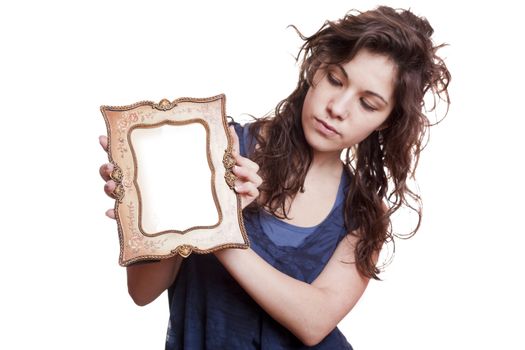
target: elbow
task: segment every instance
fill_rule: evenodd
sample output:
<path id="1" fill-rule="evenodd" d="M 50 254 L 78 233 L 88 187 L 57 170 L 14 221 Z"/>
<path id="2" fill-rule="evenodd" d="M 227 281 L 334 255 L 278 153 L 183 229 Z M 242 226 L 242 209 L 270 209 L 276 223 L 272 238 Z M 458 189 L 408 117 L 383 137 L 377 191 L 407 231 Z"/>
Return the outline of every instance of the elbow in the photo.
<path id="1" fill-rule="evenodd" d="M 129 294 L 135 304 L 139 306 L 145 306 L 149 304 L 153 300 L 149 300 L 149 299 L 139 295 L 129 292 Z"/>
<path id="2" fill-rule="evenodd" d="M 302 333 L 296 335 L 301 342 L 305 345 L 309 347 L 312 347 L 317 345 L 323 341 L 330 332 L 330 331 L 325 330 L 321 329 L 313 330 L 315 329 L 303 329 Z"/>
<path id="3" fill-rule="evenodd" d="M 154 300 L 157 298 L 153 297 L 135 289 L 131 288 L 128 285 L 128 293 L 131 298 L 136 305 L 141 306 L 145 306 L 149 304 Z"/>
<path id="4" fill-rule="evenodd" d="M 325 337 L 320 337 L 310 336 L 300 340 L 304 343 L 303 344 L 309 347 L 318 345 L 321 341 L 322 342 Z"/>
<path id="5" fill-rule="evenodd" d="M 304 336 L 300 338 L 299 338 L 303 344 L 309 347 L 313 347 L 319 344 L 326 336 L 327 335 L 323 335 L 321 336 L 312 334 L 310 335 Z"/>
<path id="6" fill-rule="evenodd" d="M 148 305 L 151 301 L 148 301 L 148 300 L 133 298 L 132 296 L 132 299 L 137 306 L 142 306 L 140 307 Z"/>
<path id="7" fill-rule="evenodd" d="M 136 281 L 133 279 L 128 279 L 128 284 L 127 289 L 129 295 L 135 304 L 139 306 L 143 306 L 147 305 L 156 300 L 158 296 L 162 294 L 165 289 L 154 288 L 150 285 L 146 285 L 140 281 Z"/>

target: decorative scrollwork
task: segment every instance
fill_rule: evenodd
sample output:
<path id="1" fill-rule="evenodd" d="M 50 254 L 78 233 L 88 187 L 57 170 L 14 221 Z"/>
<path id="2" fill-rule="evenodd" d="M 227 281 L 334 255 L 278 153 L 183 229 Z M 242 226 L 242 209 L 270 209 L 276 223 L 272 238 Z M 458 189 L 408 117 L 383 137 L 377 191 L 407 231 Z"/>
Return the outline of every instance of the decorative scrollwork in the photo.
<path id="1" fill-rule="evenodd" d="M 176 106 L 177 106 L 177 103 L 170 102 L 170 101 L 166 99 L 162 99 L 159 103 L 155 104 L 152 105 L 153 108 L 163 111 L 166 111 L 171 109 Z"/>
<path id="2" fill-rule="evenodd" d="M 231 170 L 227 170 L 224 176 L 225 180 L 228 185 L 230 189 L 234 189 L 236 177 Z"/>
<path id="3" fill-rule="evenodd" d="M 224 177 L 226 182 L 231 190 L 232 189 L 233 189 L 235 184 L 236 176 L 233 174 L 232 169 L 235 165 L 236 161 L 228 150 L 225 150 L 225 152 L 223 158 L 223 164 L 226 170 Z"/>
<path id="4" fill-rule="evenodd" d="M 193 250 L 193 246 L 189 245 L 182 245 L 177 248 L 177 250 L 178 254 L 184 258 L 186 258 L 191 254 Z"/>
<path id="5" fill-rule="evenodd" d="M 112 192 L 113 196 L 121 203 L 124 196 L 125 193 L 124 188 L 122 184 L 117 184 L 117 185 L 113 191 Z"/>
<path id="6" fill-rule="evenodd" d="M 223 158 L 223 163 L 226 169 L 232 169 L 235 164 L 235 160 L 227 150 L 226 149 Z"/>
<path id="7" fill-rule="evenodd" d="M 110 178 L 116 182 L 119 183 L 121 183 L 123 179 L 123 173 L 121 169 L 115 164 L 113 164 L 114 168 L 112 172 L 110 174 Z"/>

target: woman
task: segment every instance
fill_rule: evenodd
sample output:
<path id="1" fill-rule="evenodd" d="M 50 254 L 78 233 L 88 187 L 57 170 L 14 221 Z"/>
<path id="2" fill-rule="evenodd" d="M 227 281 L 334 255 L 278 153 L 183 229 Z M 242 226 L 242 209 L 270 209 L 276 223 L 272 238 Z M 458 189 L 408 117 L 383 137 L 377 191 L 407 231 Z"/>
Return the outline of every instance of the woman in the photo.
<path id="1" fill-rule="evenodd" d="M 278 104 L 272 117 L 264 118 L 244 127 L 234 123 L 232 128 L 237 150 L 234 172 L 238 178 L 235 189 L 241 195 L 245 222 L 251 245 L 248 250 L 226 249 L 207 255 L 193 255 L 183 261 L 180 257 L 127 267 L 129 293 L 137 304 L 145 305 L 169 288 L 170 314 L 166 349 L 287 349 L 291 348 L 352 349 L 336 325 L 349 313 L 364 292 L 370 278 L 378 278 L 377 260 L 382 245 L 394 237 L 390 229 L 390 217 L 399 208 L 419 199 L 407 186 L 407 180 L 415 170 L 424 134 L 430 123 L 422 111 L 424 104 L 423 98 L 428 91 L 449 103 L 447 90 L 450 75 L 430 38 L 433 31 L 428 22 L 407 11 L 380 7 L 364 13 L 350 13 L 337 22 L 328 22 L 314 35 L 307 37 L 298 57 L 302 58 L 298 86 L 289 97 Z M 115 185 L 109 178 L 111 164 L 101 166 L 101 175 L 106 180 L 105 191 L 110 196 Z M 101 144 L 107 149 L 107 139 L 101 136 Z"/>

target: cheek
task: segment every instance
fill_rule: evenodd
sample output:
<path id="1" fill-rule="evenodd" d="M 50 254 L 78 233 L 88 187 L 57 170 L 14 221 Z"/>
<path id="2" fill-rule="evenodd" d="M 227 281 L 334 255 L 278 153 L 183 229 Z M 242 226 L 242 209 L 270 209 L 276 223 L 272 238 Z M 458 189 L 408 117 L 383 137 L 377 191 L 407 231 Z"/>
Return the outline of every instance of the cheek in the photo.
<path id="1" fill-rule="evenodd" d="M 304 99 L 302 109 L 302 113 L 303 117 L 307 114 L 311 112 L 312 108 L 311 106 L 312 106 L 313 93 L 312 88 L 309 88 L 309 89 Z"/>
<path id="2" fill-rule="evenodd" d="M 361 122 L 359 123 L 354 123 L 352 128 L 352 132 L 351 132 L 353 140 L 351 140 L 353 144 L 357 144 L 364 140 L 365 139 L 372 133 L 376 130 L 378 126 L 376 124 L 378 123 L 370 123 L 370 121 L 366 120 L 361 120 Z"/>
<path id="3" fill-rule="evenodd" d="M 327 89 L 320 84 L 315 87 L 309 87 L 304 99 L 302 108 L 304 112 L 315 115 L 318 113 L 322 113 L 322 109 L 326 106 L 326 102 L 328 98 L 327 95 Z"/>

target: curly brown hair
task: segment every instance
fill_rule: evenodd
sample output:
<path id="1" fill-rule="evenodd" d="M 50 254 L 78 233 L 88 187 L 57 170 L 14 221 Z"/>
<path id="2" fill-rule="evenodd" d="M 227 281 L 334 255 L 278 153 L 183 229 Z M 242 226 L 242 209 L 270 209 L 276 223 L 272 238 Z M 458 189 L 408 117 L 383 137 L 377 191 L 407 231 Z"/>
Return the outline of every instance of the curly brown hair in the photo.
<path id="1" fill-rule="evenodd" d="M 346 150 L 344 157 L 345 169 L 352 180 L 347 193 L 344 212 L 345 220 L 349 233 L 358 237 L 355 249 L 355 262 L 359 272 L 366 277 L 378 279 L 379 270 L 375 262 L 375 258 L 385 242 L 393 242 L 394 235 L 391 223 L 391 215 L 402 207 L 412 208 L 418 215 L 418 223 L 410 236 L 414 235 L 420 225 L 422 209 L 419 195 L 409 188 L 406 180 L 413 179 L 427 129 L 431 124 L 424 112 L 432 112 L 436 106 L 436 99 L 444 100 L 448 109 L 450 101 L 447 89 L 451 76 L 444 62 L 437 54 L 438 49 L 445 45 L 434 45 L 431 39 L 433 29 L 425 18 L 418 17 L 410 11 L 382 6 L 367 12 L 351 11 L 343 18 L 337 21 L 327 21 L 313 36 L 305 37 L 294 27 L 304 41 L 296 60 L 301 61 L 299 81 L 296 89 L 276 106 L 274 116 L 260 119 L 251 125 L 251 131 L 256 137 L 258 145 L 253 154 L 253 160 L 260 165 L 260 173 L 265 182 L 259 187 L 261 194 L 259 203 L 253 203 L 253 207 L 262 207 L 282 218 L 287 218 L 288 204 L 302 188 L 312 160 L 312 153 L 302 130 L 301 117 L 303 102 L 317 70 L 328 65 L 348 62 L 361 50 L 365 49 L 371 52 L 389 57 L 397 68 L 394 97 L 395 105 L 387 120 L 387 128 L 372 132 L 366 139 Z M 424 98 L 428 91 L 434 98 L 434 105 L 426 109 Z"/>

